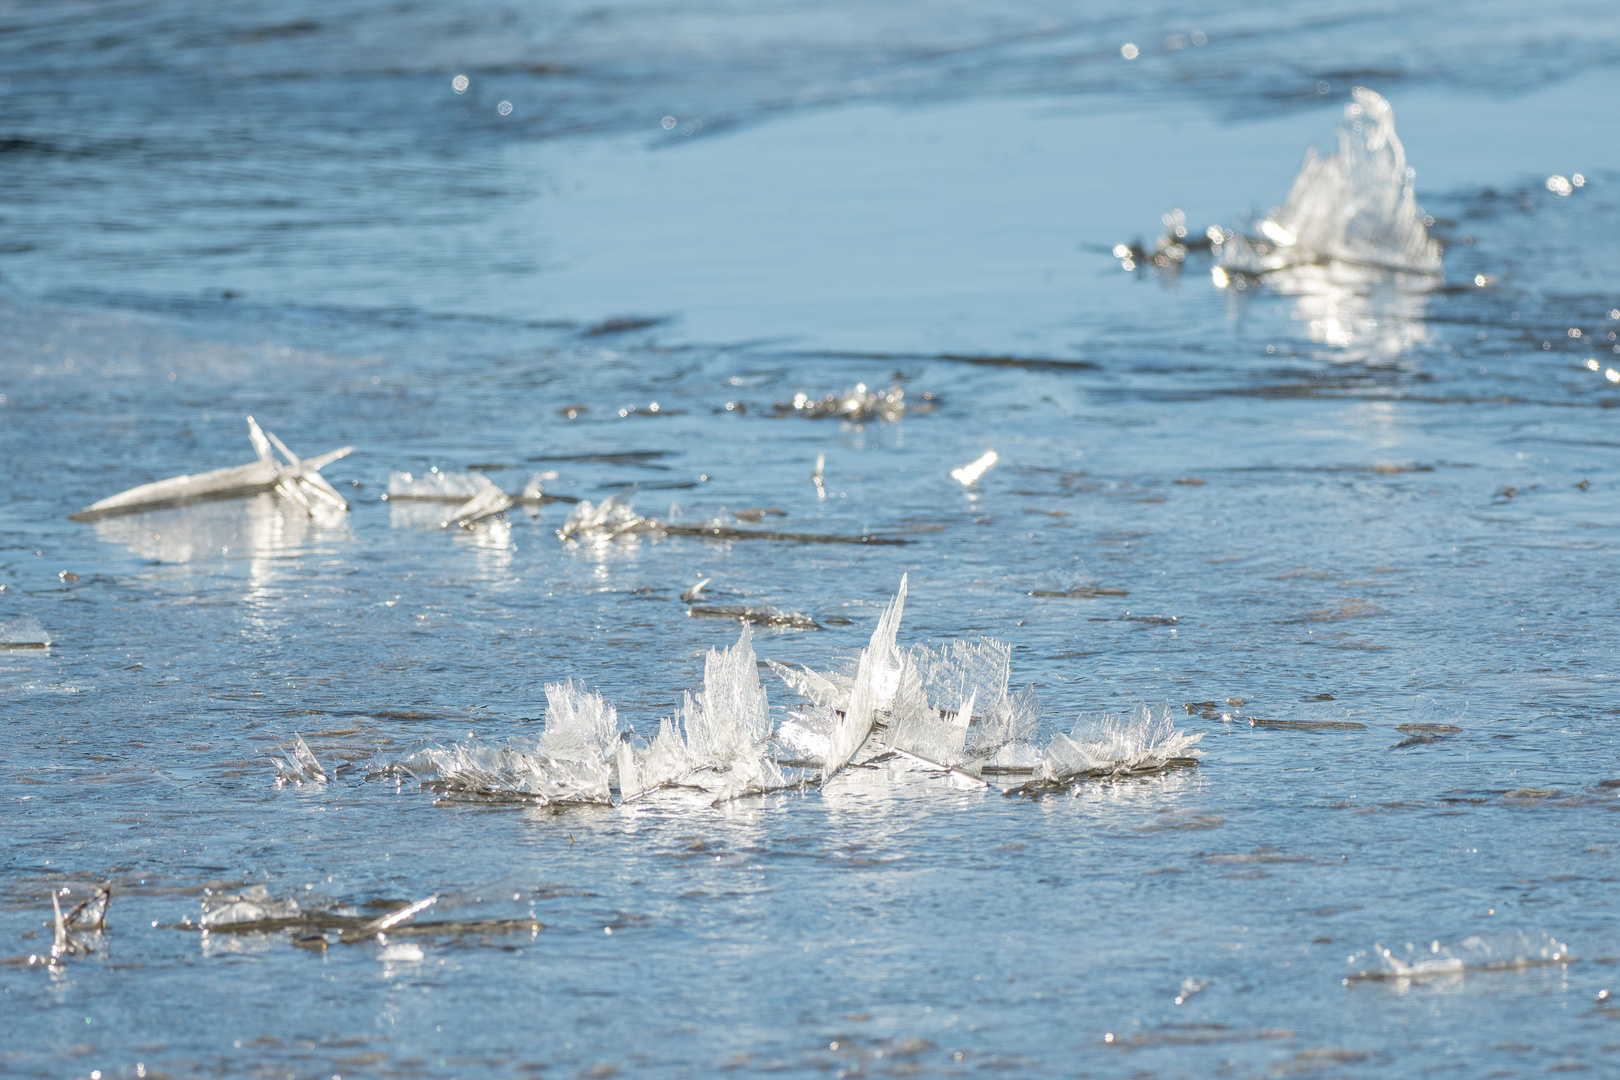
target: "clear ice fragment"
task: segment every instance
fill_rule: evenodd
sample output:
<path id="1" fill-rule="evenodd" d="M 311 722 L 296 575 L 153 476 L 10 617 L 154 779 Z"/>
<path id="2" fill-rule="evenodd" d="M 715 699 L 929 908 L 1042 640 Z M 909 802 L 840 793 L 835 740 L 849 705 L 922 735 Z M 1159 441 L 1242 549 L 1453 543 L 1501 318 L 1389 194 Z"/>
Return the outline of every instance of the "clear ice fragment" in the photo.
<path id="1" fill-rule="evenodd" d="M 0 619 L 0 648 L 43 648 L 52 644 L 52 639 L 42 625 L 35 617 L 28 615 L 22 615 Z"/>
<path id="2" fill-rule="evenodd" d="M 1237 236 L 1223 246 L 1222 260 L 1226 267 L 1248 273 L 1265 273 L 1291 266 L 1336 261 L 1390 270 L 1437 274 L 1441 268 L 1440 246 L 1428 236 L 1422 212 L 1415 203 L 1412 170 L 1408 168 L 1404 148 L 1395 131 L 1394 110 L 1384 98 L 1366 87 L 1355 87 L 1338 130 L 1338 152 L 1324 158 L 1311 146 L 1285 203 L 1256 225 L 1260 236 L 1248 240 Z"/>
<path id="3" fill-rule="evenodd" d="M 141 485 L 97 502 L 70 516 L 71 520 L 90 521 L 114 515 L 185 505 L 199 501 L 241 497 L 273 490 L 313 516 L 312 498 L 344 511 L 348 505 L 321 475 L 320 469 L 352 452 L 353 447 L 343 447 L 309 459 L 299 459 L 275 435 L 264 432 L 252 416 L 248 416 L 249 436 L 258 460 L 252 463 L 199 474 L 185 475 Z M 272 445 L 283 455 L 286 463 L 277 462 Z"/>
<path id="4" fill-rule="evenodd" d="M 280 787 L 290 784 L 300 786 L 306 783 L 326 783 L 328 775 L 301 736 L 295 733 L 295 742 L 291 750 L 283 749 L 283 757 L 272 756 L 272 761 L 276 768 L 276 785 Z"/>

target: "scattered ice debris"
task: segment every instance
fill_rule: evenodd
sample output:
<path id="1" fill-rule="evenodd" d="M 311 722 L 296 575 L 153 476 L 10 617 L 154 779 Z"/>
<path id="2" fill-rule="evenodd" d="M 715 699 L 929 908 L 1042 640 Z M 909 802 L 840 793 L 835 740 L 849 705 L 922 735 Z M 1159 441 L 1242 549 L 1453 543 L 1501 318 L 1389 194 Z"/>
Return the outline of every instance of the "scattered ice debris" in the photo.
<path id="1" fill-rule="evenodd" d="M 19 615 L 0 619 L 0 648 L 43 648 L 52 645 L 52 639 L 39 621 L 31 615 Z"/>
<path id="2" fill-rule="evenodd" d="M 789 612 L 769 606 L 715 605 L 691 605 L 688 610 L 689 617 L 737 619 L 752 625 L 776 628 L 818 630 L 822 628 L 811 615 L 794 612 Z"/>
<path id="3" fill-rule="evenodd" d="M 1468 972 L 1518 970 L 1536 966 L 1571 963 L 1575 960 L 1567 945 L 1543 933 L 1514 931 L 1485 936 L 1471 935 L 1454 946 L 1444 946 L 1437 939 L 1424 948 L 1407 942 L 1401 952 L 1376 944 L 1370 952 L 1359 952 L 1347 958 L 1353 970 L 1344 983 L 1368 980 L 1420 981 L 1457 978 Z"/>
<path id="4" fill-rule="evenodd" d="M 1257 275 L 1292 266 L 1336 261 L 1396 271 L 1438 275 L 1441 269 L 1441 246 L 1427 235 L 1425 216 L 1415 202 L 1413 186 L 1414 171 L 1408 167 L 1403 146 L 1395 131 L 1393 107 L 1382 97 L 1366 87 L 1355 87 L 1338 130 L 1339 151 L 1323 159 L 1314 146 L 1309 149 L 1287 200 L 1256 225 L 1257 237 L 1236 236 L 1221 246 L 1223 267 Z"/>
<path id="5" fill-rule="evenodd" d="M 854 388 L 816 398 L 801 392 L 795 394 L 792 402 L 776 402 L 774 408 L 778 416 L 797 415 L 814 419 L 835 418 L 857 421 L 879 420 L 892 422 L 901 419 L 907 412 L 903 387 L 894 384 L 885 391 L 869 390 L 865 383 L 859 383 Z M 926 401 L 910 410 L 916 413 L 932 412 L 931 395 L 924 395 Z"/>
<path id="6" fill-rule="evenodd" d="M 273 490 L 301 508 L 311 517 L 314 513 L 311 497 L 343 511 L 349 508 L 345 501 L 320 474 L 321 468 L 349 454 L 354 447 L 343 447 L 309 459 L 299 459 L 273 434 L 264 432 L 251 415 L 247 417 L 249 436 L 258 459 L 254 463 L 199 474 L 185 475 L 141 485 L 93 504 L 69 518 L 80 521 L 90 521 L 109 516 L 177 506 L 205 500 L 235 498 Z M 274 450 L 279 450 L 286 463 L 277 462 Z"/>
<path id="7" fill-rule="evenodd" d="M 992 466 L 999 460 L 998 454 L 992 449 L 968 464 L 951 471 L 950 475 L 964 486 L 971 486 Z"/>
<path id="8" fill-rule="evenodd" d="M 1084 780 L 1135 777 L 1198 764 L 1200 735 L 1176 730 L 1167 707 L 1154 712 L 1140 706 L 1130 717 L 1082 716 L 1069 733 L 1055 735 L 1044 749 L 1037 744 L 1041 708 L 1032 691 L 1011 688 L 1011 646 L 987 639 L 903 649 L 897 644 L 908 584 L 903 577 L 898 592 L 884 610 L 865 647 L 847 667 L 823 672 L 765 662 L 803 702 L 774 731 L 753 648 L 751 627 L 745 625 L 735 646 L 706 655 L 703 687 L 646 739 L 618 726 L 617 713 L 599 696 L 569 683 L 547 684 L 546 730 L 538 740 L 490 747 L 473 741 L 420 751 L 391 767 L 417 777 L 434 790 L 478 798 L 506 798 L 557 805 L 589 803 L 633 802 L 662 790 L 713 805 L 740 797 L 829 782 L 849 766 L 880 767 L 887 763 L 949 774 L 954 782 L 989 788 L 991 776 L 1004 794 L 1041 794 L 1070 788 Z M 714 609 L 700 613 L 742 618 L 759 609 Z"/>
<path id="9" fill-rule="evenodd" d="M 602 543 L 621 536 L 660 531 L 662 523 L 635 513 L 633 507 L 616 494 L 594 505 L 588 500 L 583 500 L 575 506 L 557 533 L 560 540 L 575 540 L 587 543 Z"/>
<path id="10" fill-rule="evenodd" d="M 301 735 L 295 734 L 295 742 L 290 750 L 283 748 L 281 758 L 272 755 L 271 759 L 276 769 L 276 784 L 278 788 L 289 784 L 301 786 L 307 783 L 326 783 L 329 777 Z"/>

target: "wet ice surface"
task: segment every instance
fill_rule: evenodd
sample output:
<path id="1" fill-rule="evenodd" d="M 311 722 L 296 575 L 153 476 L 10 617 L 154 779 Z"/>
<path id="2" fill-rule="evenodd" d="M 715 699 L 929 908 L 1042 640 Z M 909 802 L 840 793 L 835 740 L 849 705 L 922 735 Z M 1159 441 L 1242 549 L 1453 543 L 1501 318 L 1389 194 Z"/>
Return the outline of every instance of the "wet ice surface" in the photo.
<path id="1" fill-rule="evenodd" d="M 1291 7 L 1258 35 L 1159 9 L 1136 24 L 1066 25 L 1037 5 L 953 21 L 899 8 L 885 38 L 915 52 L 885 81 L 837 14 L 725 35 L 653 8 L 525 31 L 351 33 L 370 17 L 329 7 L 231 15 L 213 39 L 186 38 L 184 8 L 33 27 L 6 46 L 6 193 L 0 442 L 14 471 L 0 526 L 0 616 L 49 646 L 0 650 L 7 760 L 0 772 L 0 958 L 5 1072 L 147 1074 L 708 1075 L 720 1070 L 1126 1075 L 1459 1069 L 1469 1074 L 1603 1063 L 1620 1031 L 1599 990 L 1614 985 L 1614 449 L 1620 167 L 1592 117 L 1614 77 L 1589 67 L 1620 34 L 1605 10 L 1566 6 L 1452 26 L 1448 8 L 1393 15 Z M 705 806 L 655 800 L 569 810 L 453 798 L 378 766 L 436 747 L 534 742 L 548 717 L 546 684 L 577 678 L 650 742 L 740 630 L 737 616 L 688 618 L 692 606 L 797 613 L 822 629 L 753 627 L 757 658 L 819 669 L 866 646 L 903 572 L 906 640 L 943 653 L 988 636 L 1010 644 L 1011 692 L 1034 685 L 1047 745 L 1081 716 L 1167 702 L 1206 753 L 1199 767 L 1025 800 L 903 769 L 844 769 L 823 788 Z M 1446 244 L 1443 287 L 1414 292 L 1334 278 L 1220 291 L 1198 273 L 1123 272 L 1107 252 L 1179 204 L 1194 230 L 1282 204 L 1308 142 L 1328 150 L 1353 80 L 1391 100 L 1431 234 Z M 272 494 L 74 524 L 65 515 L 131 485 L 242 460 L 247 413 L 297 448 L 358 447 L 323 473 L 352 508 L 305 510 Z M 520 496 L 540 473 L 545 494 L 466 528 L 439 529 L 454 502 L 383 499 L 393 474 L 437 469 Z M 642 531 L 558 538 L 572 512 L 608 499 L 665 523 L 908 542 L 858 545 Z M 51 965 L 54 888 L 65 916 L 106 880 L 114 891 L 92 952 Z M 819 401 L 904 388 L 905 416 L 806 422 L 776 402 Z M 434 906 L 378 937 L 353 932 L 429 896 Z M 772 723 L 802 704 L 761 668 Z M 1362 981 L 1380 947 L 1409 975 Z M 425 40 L 450 42 L 414 68 L 394 62 Z M 97 123 L 64 135 L 53 125 L 94 105 Z M 913 745 L 946 756 L 956 745 L 931 728 Z M 252 147 L 277 151 L 267 171 L 240 166 Z M 996 451 L 969 486 L 950 474 Z M 700 55 L 666 46 L 711 34 Z"/>

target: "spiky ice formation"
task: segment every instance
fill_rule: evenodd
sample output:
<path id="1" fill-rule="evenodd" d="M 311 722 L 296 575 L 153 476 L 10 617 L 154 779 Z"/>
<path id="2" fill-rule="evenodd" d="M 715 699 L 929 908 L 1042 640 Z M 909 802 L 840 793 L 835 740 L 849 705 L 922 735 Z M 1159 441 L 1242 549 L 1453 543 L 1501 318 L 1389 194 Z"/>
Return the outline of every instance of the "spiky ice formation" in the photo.
<path id="1" fill-rule="evenodd" d="M 1179 763 L 1193 764 L 1203 752 L 1193 748 L 1203 733 L 1187 734 L 1176 729 L 1169 706 L 1152 709 L 1139 704 L 1128 717 L 1103 714 L 1081 716 L 1069 734 L 1056 733 L 1042 755 L 1031 782 L 1038 786 L 1067 785 L 1083 778 L 1122 776 L 1159 771 Z"/>
<path id="2" fill-rule="evenodd" d="M 444 790 L 489 796 L 512 795 L 532 798 L 543 803 L 610 803 L 613 768 L 619 735 L 616 710 L 597 693 L 590 693 L 570 681 L 545 685 L 548 704 L 543 733 L 528 748 L 516 742 L 499 746 L 474 743 L 422 750 L 401 763 L 409 771 Z"/>
<path id="3" fill-rule="evenodd" d="M 1285 203 L 1257 225 L 1261 237 L 1249 242 L 1235 237 L 1222 253 L 1224 265 L 1249 273 L 1265 273 L 1286 267 L 1337 260 L 1399 271 L 1438 273 L 1442 265 L 1439 245 L 1428 236 L 1421 212 L 1415 202 L 1412 171 L 1408 169 L 1404 148 L 1395 131 L 1393 107 L 1383 97 L 1364 87 L 1355 87 L 1338 130 L 1339 151 L 1323 159 L 1314 146 L 1309 149 Z"/>
<path id="4" fill-rule="evenodd" d="M 663 719 L 658 736 L 643 747 L 621 742 L 617 751 L 621 797 L 631 800 L 658 788 L 672 785 L 701 789 L 717 802 L 782 787 L 785 781 L 780 767 L 766 753 L 772 733 L 765 690 L 760 684 L 750 628 L 745 626 L 736 645 L 724 650 L 710 650 L 705 660 L 704 689 L 695 696 L 688 692 L 675 720 Z"/>

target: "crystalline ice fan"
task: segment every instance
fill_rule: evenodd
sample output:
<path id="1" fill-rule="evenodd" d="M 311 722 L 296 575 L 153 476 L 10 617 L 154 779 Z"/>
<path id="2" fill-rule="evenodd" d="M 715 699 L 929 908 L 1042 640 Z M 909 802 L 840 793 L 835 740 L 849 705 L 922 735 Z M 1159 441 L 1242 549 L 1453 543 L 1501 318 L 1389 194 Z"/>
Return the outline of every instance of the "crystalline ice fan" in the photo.
<path id="1" fill-rule="evenodd" d="M 251 415 L 247 417 L 249 435 L 258 460 L 249 464 L 176 477 L 141 485 L 97 502 L 70 517 L 80 521 L 91 521 L 110 516 L 178 506 L 201 501 L 243 497 L 273 490 L 313 516 L 312 498 L 346 512 L 347 503 L 320 474 L 321 468 L 351 453 L 354 447 L 343 447 L 309 459 L 299 459 L 273 434 L 264 432 Z M 277 462 L 272 446 L 280 452 L 286 463 Z"/>
<path id="2" fill-rule="evenodd" d="M 423 750 L 394 765 L 437 790 L 473 798 L 513 798 L 554 805 L 632 803 L 662 793 L 712 806 L 749 795 L 828 784 L 851 766 L 930 770 L 981 787 L 996 786 L 1008 795 L 1066 790 L 1083 780 L 1138 776 L 1197 764 L 1199 735 L 1176 731 L 1168 710 L 1139 709 L 1128 717 L 1082 717 L 1068 734 L 1056 734 L 1043 749 L 1035 743 L 1041 714 L 1033 693 L 1010 688 L 1011 647 L 991 640 L 901 649 L 897 642 L 906 594 L 905 578 L 851 668 L 825 673 L 768 664 L 805 703 L 774 730 L 748 626 L 732 648 L 707 653 L 702 691 L 688 694 L 674 716 L 663 718 L 651 740 L 619 728 L 616 710 L 599 696 L 569 682 L 548 685 L 545 731 L 536 739 L 494 746 L 473 742 Z"/>

